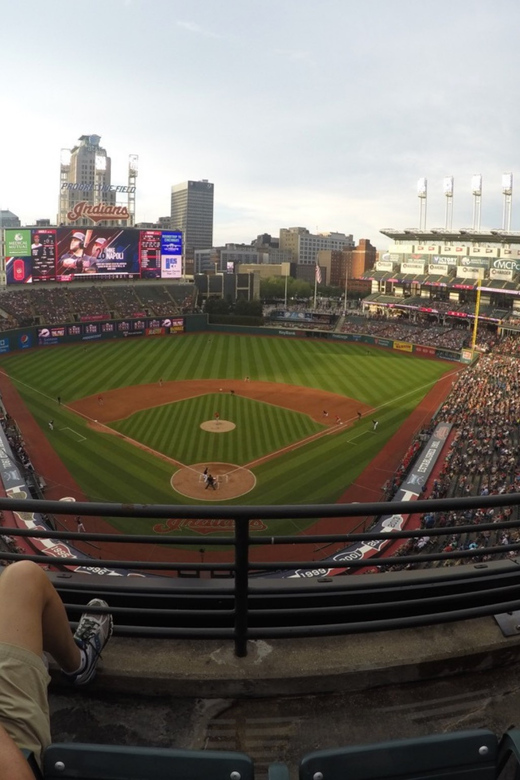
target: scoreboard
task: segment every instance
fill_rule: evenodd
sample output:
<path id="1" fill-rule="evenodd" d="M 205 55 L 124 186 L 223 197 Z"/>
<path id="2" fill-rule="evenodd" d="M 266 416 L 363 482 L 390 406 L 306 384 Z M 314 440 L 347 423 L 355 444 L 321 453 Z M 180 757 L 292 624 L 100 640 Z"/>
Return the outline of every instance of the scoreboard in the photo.
<path id="1" fill-rule="evenodd" d="M 173 279 L 182 277 L 182 233 L 178 231 L 142 230 L 131 228 L 120 228 L 67 226 L 55 228 L 5 229 L 5 267 L 7 284 L 21 284 L 51 282 L 69 282 L 79 278 L 92 280 L 113 279 Z"/>

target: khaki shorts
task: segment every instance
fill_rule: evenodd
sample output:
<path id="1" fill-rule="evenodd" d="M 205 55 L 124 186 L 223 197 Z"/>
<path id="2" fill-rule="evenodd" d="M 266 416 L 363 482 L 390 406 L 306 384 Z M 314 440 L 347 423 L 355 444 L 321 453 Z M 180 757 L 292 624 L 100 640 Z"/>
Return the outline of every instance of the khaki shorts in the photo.
<path id="1" fill-rule="evenodd" d="M 28 649 L 5 643 L 0 643 L 0 722 L 19 748 L 32 750 L 39 764 L 41 762 L 42 752 L 51 742 L 47 688 L 50 678 L 43 660 Z"/>

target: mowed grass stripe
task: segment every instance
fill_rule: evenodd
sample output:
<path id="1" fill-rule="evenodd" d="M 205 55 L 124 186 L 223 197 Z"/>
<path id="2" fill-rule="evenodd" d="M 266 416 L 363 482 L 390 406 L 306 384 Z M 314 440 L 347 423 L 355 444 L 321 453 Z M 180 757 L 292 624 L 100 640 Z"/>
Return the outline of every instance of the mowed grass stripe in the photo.
<path id="1" fill-rule="evenodd" d="M 261 381 L 280 381 L 309 387 L 318 382 L 322 388 L 380 407 L 377 416 L 381 423 L 376 436 L 371 433 L 370 419 L 338 435 L 328 436 L 254 468 L 258 481 L 257 489 L 231 503 L 301 503 L 334 501 L 357 476 L 417 404 L 438 377 L 459 367 L 352 344 L 228 335 L 207 333 L 159 339 L 121 340 L 63 348 L 0 356 L 0 368 L 30 386 L 18 387 L 45 432 L 87 495 L 104 500 L 193 504 L 197 502 L 176 494 L 168 484 L 175 467 L 113 436 L 94 433 L 81 420 L 54 401 L 59 393 L 64 401 L 96 393 L 131 382 L 136 384 L 153 383 L 162 376 L 165 381 L 194 378 L 194 369 L 200 378 L 215 378 L 225 364 L 227 375 L 218 379 L 241 382 L 246 374 Z M 259 417 L 258 411 L 226 406 L 234 399 L 228 394 L 208 400 L 204 417 L 195 409 L 142 424 L 144 433 L 153 425 L 152 436 L 164 447 L 172 445 L 173 457 L 183 461 L 178 452 L 192 453 L 187 463 L 215 459 L 237 463 L 234 453 L 242 454 L 239 462 L 249 462 L 250 444 L 242 431 L 253 432 L 257 445 L 263 436 L 272 448 L 281 449 L 287 429 L 286 412 L 275 409 Z M 234 413 L 239 430 L 226 434 L 206 434 L 199 429 L 202 419 L 211 419 L 217 409 L 223 417 Z M 48 420 L 54 418 L 58 427 L 68 426 L 88 437 L 85 446 L 78 444 L 70 432 L 48 431 Z M 302 416 L 296 415 L 290 427 L 291 437 L 301 438 Z M 134 527 L 143 530 L 143 523 L 137 520 Z M 105 376 L 103 388 L 99 385 L 101 375 Z M 356 444 L 348 444 L 349 437 L 355 438 Z"/>
<path id="2" fill-rule="evenodd" d="M 113 423 L 111 427 L 127 436 L 186 464 L 215 460 L 240 464 L 253 460 L 313 434 L 323 428 L 308 417 L 292 411 L 228 394 L 209 394 L 204 396 L 136 413 L 130 417 Z M 221 419 L 234 421 L 237 427 L 230 432 L 216 433 L 200 430 L 200 423 L 214 420 L 215 411 L 219 412 Z M 176 435 L 176 431 L 183 431 L 183 436 Z"/>

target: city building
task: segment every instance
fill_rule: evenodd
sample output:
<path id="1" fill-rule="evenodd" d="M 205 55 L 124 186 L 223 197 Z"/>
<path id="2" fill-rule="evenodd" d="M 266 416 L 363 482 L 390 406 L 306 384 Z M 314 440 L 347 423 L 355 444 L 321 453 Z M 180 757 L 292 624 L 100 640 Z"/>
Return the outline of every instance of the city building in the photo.
<path id="1" fill-rule="evenodd" d="M 182 231 L 184 238 L 184 248 L 186 259 L 193 260 L 195 250 L 212 248 L 213 241 L 214 184 L 206 180 L 199 181 L 188 181 L 171 186 L 171 225 L 174 229 Z"/>
<path id="2" fill-rule="evenodd" d="M 341 250 L 355 247 L 353 236 L 342 233 L 332 232 L 316 234 L 311 234 L 309 230 L 303 227 L 280 228 L 279 249 L 291 253 L 291 262 L 296 262 L 298 266 L 298 278 L 310 279 L 312 275 L 312 270 L 306 272 L 305 267 L 314 266 L 318 259 L 318 252 L 324 250 Z"/>
<path id="3" fill-rule="evenodd" d="M 135 179 L 137 175 L 137 155 L 130 155 L 129 174 L 128 184 L 115 186 L 111 181 L 111 159 L 104 148 L 100 146 L 100 135 L 80 135 L 79 143 L 71 149 L 62 149 L 62 158 L 60 168 L 60 188 L 58 225 L 78 225 L 88 226 L 94 224 L 106 226 L 132 226 L 135 221 Z"/>
<path id="4" fill-rule="evenodd" d="M 368 239 L 360 239 L 359 244 L 352 248 L 346 248 L 342 250 L 321 250 L 318 254 L 317 261 L 325 275 L 324 282 L 333 286 L 343 287 L 346 280 L 352 280 L 360 277 L 375 265 L 377 254 L 377 250 Z"/>
<path id="5" fill-rule="evenodd" d="M 20 227 L 21 225 L 20 219 L 12 212 L 8 210 L 0 210 L 0 230 L 4 228 L 13 228 Z"/>
<path id="6" fill-rule="evenodd" d="M 223 247 L 211 247 L 194 251 L 194 273 L 221 272 L 231 273 L 235 271 L 239 264 L 259 264 L 261 261 L 259 252 L 255 247 L 246 245 L 227 244 Z"/>

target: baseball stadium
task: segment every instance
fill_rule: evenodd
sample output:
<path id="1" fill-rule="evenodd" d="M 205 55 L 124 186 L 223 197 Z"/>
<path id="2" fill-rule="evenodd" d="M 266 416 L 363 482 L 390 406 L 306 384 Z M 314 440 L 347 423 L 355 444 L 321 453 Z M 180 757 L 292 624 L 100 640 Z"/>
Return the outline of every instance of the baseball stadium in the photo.
<path id="1" fill-rule="evenodd" d="M 387 255 L 358 279 L 366 293 L 352 307 L 329 302 L 266 306 L 261 323 L 225 322 L 204 312 L 197 280 L 95 279 L 43 285 L 26 284 L 33 271 L 30 257 L 6 255 L 7 288 L 0 295 L 2 566 L 23 558 L 40 563 L 61 596 L 72 624 L 93 594 L 107 600 L 115 621 L 114 655 L 106 664 L 112 690 L 191 696 L 194 682 L 202 697 L 244 697 L 346 690 L 389 675 L 402 682 L 436 675 L 452 663 L 465 672 L 484 655 L 492 667 L 518 648 L 518 638 L 502 618 L 520 608 L 517 555 L 520 548 L 518 517 L 520 386 L 517 300 L 520 269 L 507 253 L 520 252 L 520 238 L 495 236 L 490 259 L 480 254 L 487 237 L 383 231 L 394 243 Z M 159 675 L 145 667 L 153 643 L 167 639 L 175 649 L 175 664 L 169 652 Z M 375 667 L 369 636 L 387 644 L 388 660 Z M 395 663 L 397 636 L 407 631 L 407 661 Z M 235 289 L 254 290 L 254 282 L 236 278 Z M 425 638 L 433 626 L 443 638 L 438 644 Z M 321 642 L 319 654 L 302 652 L 310 643 Z M 346 660 L 341 645 L 347 634 L 352 644 Z M 218 661 L 207 669 L 208 647 Z"/>

